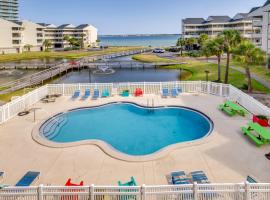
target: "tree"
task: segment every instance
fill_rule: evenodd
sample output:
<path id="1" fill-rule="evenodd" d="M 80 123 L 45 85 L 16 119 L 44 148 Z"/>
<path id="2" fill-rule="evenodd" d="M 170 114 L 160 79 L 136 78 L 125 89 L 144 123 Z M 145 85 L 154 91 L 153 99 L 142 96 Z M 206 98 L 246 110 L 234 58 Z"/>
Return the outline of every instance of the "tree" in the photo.
<path id="1" fill-rule="evenodd" d="M 84 39 L 86 36 L 86 34 L 84 33 L 81 34 L 80 45 L 81 49 L 85 48 L 84 47 Z"/>
<path id="2" fill-rule="evenodd" d="M 248 92 L 251 93 L 252 91 L 252 83 L 251 79 L 250 66 L 257 64 L 260 64 L 265 63 L 266 59 L 266 53 L 249 41 L 247 40 L 243 40 L 238 47 L 233 51 L 235 59 L 242 63 L 245 69 L 246 74 L 247 78 L 248 86 Z"/>
<path id="3" fill-rule="evenodd" d="M 185 39 L 181 37 L 181 38 L 178 39 L 176 46 L 179 46 L 180 47 L 181 55 L 182 57 L 183 55 L 183 50 L 186 44 L 186 40 Z"/>
<path id="4" fill-rule="evenodd" d="M 210 41 L 209 41 L 207 42 L 206 42 L 202 48 L 202 53 L 206 58 L 206 59 L 208 63 L 208 58 L 214 54 L 210 51 L 209 44 L 210 46 Z"/>
<path id="5" fill-rule="evenodd" d="M 210 55 L 215 55 L 217 57 L 218 65 L 218 77 L 217 81 L 220 82 L 221 82 L 221 58 L 224 52 L 224 42 L 223 37 L 218 36 L 218 37 L 215 38 L 204 43 L 203 48 L 203 52 L 208 51 Z"/>
<path id="6" fill-rule="evenodd" d="M 48 49 L 49 48 L 53 45 L 52 44 L 51 40 L 45 39 L 43 43 L 43 47 L 44 45 L 46 52 Z"/>
<path id="7" fill-rule="evenodd" d="M 208 41 L 209 38 L 208 35 L 203 33 L 202 35 L 201 33 L 198 39 L 198 42 L 201 48 L 203 46 L 206 41 Z"/>
<path id="8" fill-rule="evenodd" d="M 28 51 L 29 52 L 30 52 L 32 47 L 33 47 L 33 45 L 27 44 L 25 46 L 24 44 L 24 49 Z"/>
<path id="9" fill-rule="evenodd" d="M 227 85 L 228 81 L 229 72 L 230 60 L 231 54 L 234 48 L 236 48 L 239 43 L 240 43 L 242 39 L 239 31 L 235 30 L 224 30 L 219 36 L 223 38 L 224 49 L 226 53 L 227 57 L 226 65 L 225 76 L 225 82 Z"/>
<path id="10" fill-rule="evenodd" d="M 193 50 L 194 43 L 195 45 L 197 43 L 197 39 L 192 37 L 190 38 L 185 39 L 186 41 L 185 42 L 188 47 L 188 50 Z"/>
<path id="11" fill-rule="evenodd" d="M 69 35 L 64 35 L 63 40 L 68 42 L 71 47 L 70 39 L 71 39 Z"/>

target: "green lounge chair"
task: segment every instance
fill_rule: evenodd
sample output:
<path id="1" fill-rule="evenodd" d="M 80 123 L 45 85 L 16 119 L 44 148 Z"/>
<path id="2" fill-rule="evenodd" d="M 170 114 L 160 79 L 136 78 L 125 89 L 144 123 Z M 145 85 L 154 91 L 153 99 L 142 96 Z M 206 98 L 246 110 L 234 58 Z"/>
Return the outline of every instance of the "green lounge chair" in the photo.
<path id="1" fill-rule="evenodd" d="M 252 141 L 256 143 L 256 146 L 260 147 L 261 146 L 265 144 L 269 144 L 270 142 L 270 131 L 269 131 L 263 127 L 256 123 L 251 122 L 248 124 L 248 128 L 244 127 L 241 128 L 241 129 L 244 134 L 245 135 L 249 137 Z"/>
<path id="2" fill-rule="evenodd" d="M 123 183 L 120 181 L 118 181 L 118 185 L 121 186 L 137 186 L 136 182 L 133 176 L 132 176 L 130 181 L 125 183 Z"/>
<path id="3" fill-rule="evenodd" d="M 109 97 L 110 95 L 110 93 L 108 89 L 104 89 L 102 93 L 102 97 L 105 98 Z"/>
<path id="4" fill-rule="evenodd" d="M 121 95 L 123 97 L 129 97 L 129 90 L 124 90 Z"/>

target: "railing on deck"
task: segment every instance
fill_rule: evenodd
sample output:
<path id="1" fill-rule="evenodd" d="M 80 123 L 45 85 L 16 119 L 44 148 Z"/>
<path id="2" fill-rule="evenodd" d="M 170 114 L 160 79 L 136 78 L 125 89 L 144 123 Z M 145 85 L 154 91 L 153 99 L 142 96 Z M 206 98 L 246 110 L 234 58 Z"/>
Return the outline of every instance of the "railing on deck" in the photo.
<path id="1" fill-rule="evenodd" d="M 93 185 L 89 186 L 72 187 L 52 186 L 45 186 L 41 185 L 37 187 L 7 187 L 0 190 L 0 199 L 7 200 L 12 199 L 42 200 L 270 200 L 270 184 L 264 184 L 260 183 L 252 184 L 248 183 L 232 184 L 202 184 L 204 185 L 193 183 L 195 184 L 183 185 L 151 186 L 142 185 L 144 186 L 121 187 L 117 186 L 97 186 Z"/>
<path id="2" fill-rule="evenodd" d="M 225 84 L 201 81 L 184 81 L 182 82 L 152 82 L 130 83 L 95 83 L 73 84 L 50 84 L 39 88 L 0 107 L 0 124 L 8 120 L 18 114 L 18 113 L 27 109 L 47 95 L 50 94 L 60 94 L 66 96 L 71 96 L 76 90 L 80 90 L 82 94 L 86 89 L 90 89 L 92 95 L 94 89 L 99 89 L 101 92 L 103 89 L 107 89 L 114 95 L 118 95 L 124 90 L 130 90 L 130 94 L 135 92 L 136 88 L 141 88 L 145 94 L 160 94 L 163 87 L 168 89 L 177 88 L 181 88 L 182 92 L 185 93 L 207 94 L 224 97 L 236 101 L 244 107 L 249 111 L 254 114 L 262 114 L 270 117 L 270 109 L 262 104 L 252 97 L 246 94 L 233 86 Z M 193 97 L 196 98 L 201 98 L 199 97 Z"/>

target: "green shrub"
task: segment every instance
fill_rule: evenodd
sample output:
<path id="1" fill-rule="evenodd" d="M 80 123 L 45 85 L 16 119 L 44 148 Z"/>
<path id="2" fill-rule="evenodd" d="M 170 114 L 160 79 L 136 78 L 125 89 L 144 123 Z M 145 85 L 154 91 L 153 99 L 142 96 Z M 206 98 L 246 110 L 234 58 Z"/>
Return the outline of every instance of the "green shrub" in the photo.
<path id="1" fill-rule="evenodd" d="M 188 56 L 193 57 L 199 57 L 203 56 L 203 55 L 202 51 L 196 50 L 191 50 L 193 51 L 189 51 L 187 54 Z"/>
<path id="2" fill-rule="evenodd" d="M 243 84 L 241 87 L 242 90 L 248 90 L 248 85 L 247 84 Z"/>
<path id="3" fill-rule="evenodd" d="M 263 115 L 257 115 L 256 117 L 263 120 L 267 120 L 269 118 L 267 116 Z"/>

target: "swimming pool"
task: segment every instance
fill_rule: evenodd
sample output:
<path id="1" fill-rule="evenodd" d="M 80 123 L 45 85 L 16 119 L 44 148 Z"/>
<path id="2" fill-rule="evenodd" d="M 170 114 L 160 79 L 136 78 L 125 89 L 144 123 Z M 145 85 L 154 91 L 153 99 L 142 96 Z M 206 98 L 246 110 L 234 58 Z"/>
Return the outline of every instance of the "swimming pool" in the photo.
<path id="1" fill-rule="evenodd" d="M 117 151 L 126 154 L 133 156 L 142 156 L 155 153 L 168 146 L 179 143 L 197 140 L 207 136 L 211 133 L 213 126 L 211 120 L 203 114 L 195 110 L 182 107 L 161 107 L 151 108 L 143 107 L 132 103 L 122 102 L 120 103 L 112 103 L 96 107 L 84 108 L 77 109 L 62 113 L 48 120 L 40 127 L 39 132 L 42 137 L 52 142 L 59 143 L 70 143 L 82 141 L 94 140 L 103 141 Z"/>

